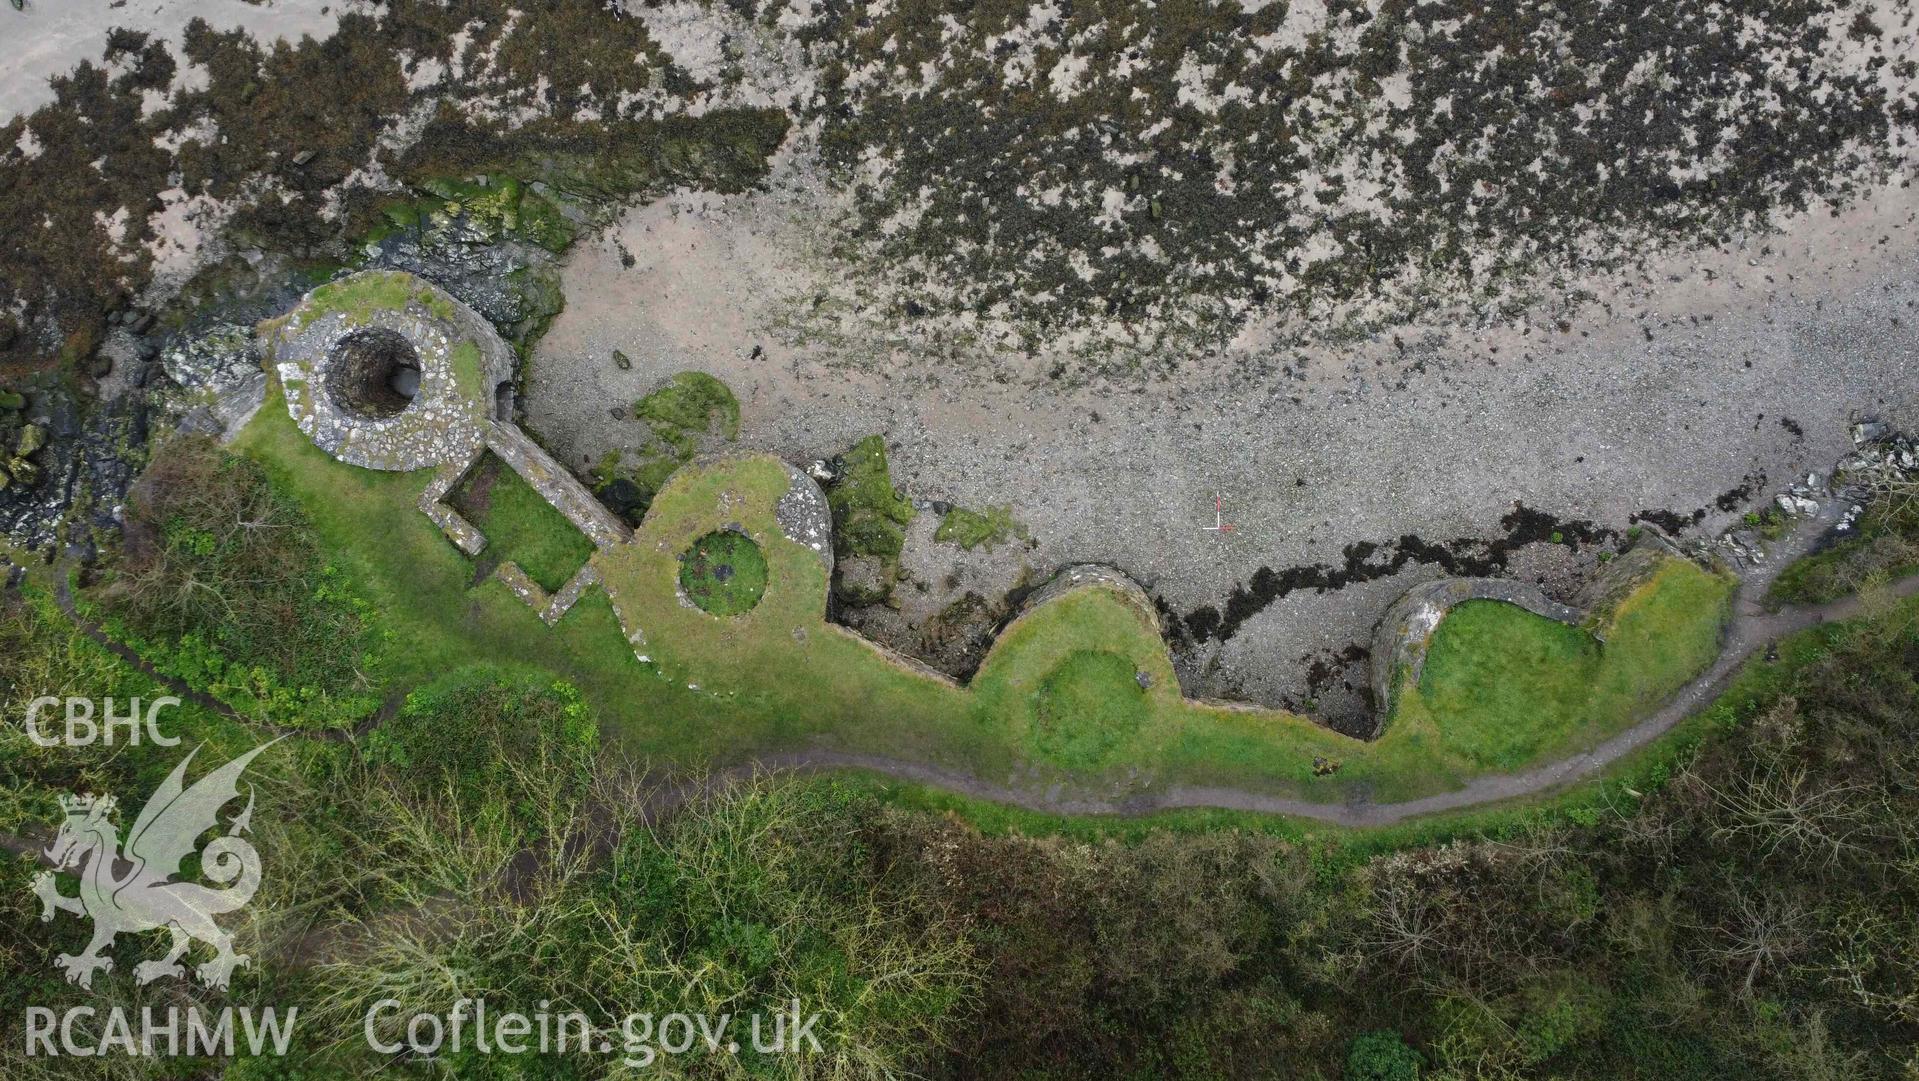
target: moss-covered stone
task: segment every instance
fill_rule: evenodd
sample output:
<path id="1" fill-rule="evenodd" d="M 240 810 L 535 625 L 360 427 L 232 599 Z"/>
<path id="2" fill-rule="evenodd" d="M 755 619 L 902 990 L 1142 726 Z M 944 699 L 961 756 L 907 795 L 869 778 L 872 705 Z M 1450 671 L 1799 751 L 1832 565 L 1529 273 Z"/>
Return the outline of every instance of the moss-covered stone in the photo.
<path id="1" fill-rule="evenodd" d="M 641 423 L 636 444 L 607 453 L 594 469 L 595 486 L 602 500 L 636 524 L 668 477 L 709 444 L 732 441 L 739 433 L 739 406 L 736 398 L 723 381 L 700 371 L 679 372 L 636 403 L 631 413 Z"/>

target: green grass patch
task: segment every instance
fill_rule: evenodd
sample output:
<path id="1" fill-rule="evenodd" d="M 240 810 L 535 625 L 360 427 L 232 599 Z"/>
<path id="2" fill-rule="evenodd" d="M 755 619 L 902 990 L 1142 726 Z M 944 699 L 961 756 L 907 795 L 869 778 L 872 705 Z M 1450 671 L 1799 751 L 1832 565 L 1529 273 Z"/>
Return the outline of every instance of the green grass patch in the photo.
<path id="1" fill-rule="evenodd" d="M 1022 615 L 1003 631 L 969 685 L 959 687 L 904 663 L 826 619 L 827 569 L 817 553 L 782 534 L 772 511 L 791 483 L 784 464 L 761 455 L 682 470 L 659 493 L 634 543 L 595 553 L 592 560 L 618 598 L 625 628 L 597 589 L 551 630 L 497 582 L 473 583 L 469 564 L 413 506 L 428 475 L 377 473 L 339 465 L 311 446 L 274 399 L 239 440 L 306 509 L 328 550 L 384 614 L 396 642 L 389 686 L 407 691 L 465 665 L 513 663 L 537 667 L 576 686 L 621 749 L 664 765 L 717 765 L 768 752 L 811 746 L 879 754 L 1070 793 L 1124 794 L 1169 785 L 1221 785 L 1332 804 L 1358 797 L 1390 802 L 1453 789 L 1490 768 L 1428 720 L 1396 724 L 1376 743 L 1358 742 L 1288 713 L 1183 699 L 1154 613 L 1129 593 L 1098 584 L 1070 592 Z M 1727 586 L 1689 564 L 1677 563 L 1652 576 L 1613 616 L 1593 691 L 1610 702 L 1653 704 L 1709 659 Z M 720 621 L 680 599 L 681 555 L 710 533 L 732 530 L 752 538 L 766 563 L 764 594 L 753 609 Z M 1538 739 L 1537 756 L 1561 754 L 1606 733 L 1569 728 L 1560 740 Z M 1038 721 L 1043 707 L 1054 717 L 1090 723 L 1099 738 L 1064 738 Z M 1315 754 L 1341 761 L 1338 774 L 1314 776 Z M 1593 723 L 1612 726 L 1625 715 L 1608 713 Z M 1222 821 L 1219 815 L 1194 813 L 1191 821 Z M 1691 628 L 1675 643 L 1665 633 Z"/>
<path id="2" fill-rule="evenodd" d="M 316 447 L 293 425 L 276 389 L 234 446 L 264 464 L 276 483 L 306 510 L 321 546 L 347 572 L 380 614 L 386 635 L 395 643 L 382 674 L 390 693 L 404 693 L 473 663 L 533 666 L 575 685 L 607 726 L 633 734 L 636 754 L 675 752 L 702 757 L 719 753 L 730 726 L 707 724 L 703 698 L 666 682 L 637 660 L 605 595 L 593 589 L 551 629 L 503 585 L 489 578 L 475 581 L 472 564 L 415 506 L 430 472 L 396 473 L 358 469 L 338 463 Z M 676 739 L 655 744 L 638 736 L 678 730 Z"/>
<path id="3" fill-rule="evenodd" d="M 1470 601 L 1453 608 L 1435 631 L 1418 687 L 1403 690 L 1387 730 L 1408 726 L 1432 732 L 1438 745 L 1460 760 L 1487 769 L 1508 770 L 1616 733 L 1663 701 L 1714 660 L 1728 610 L 1733 582 L 1682 559 L 1665 561 L 1602 622 L 1603 644 L 1584 628 L 1569 626 L 1497 601 Z"/>
<path id="4" fill-rule="evenodd" d="M 416 280 L 411 274 L 397 271 L 373 271 L 354 275 L 349 279 L 317 287 L 298 310 L 296 331 L 323 317 L 336 312 L 347 313 L 349 321 L 358 322 L 374 311 L 399 309 L 406 305 L 413 293 Z"/>
<path id="5" fill-rule="evenodd" d="M 967 550 L 983 546 L 990 549 L 1010 539 L 1026 539 L 1029 535 L 1025 526 L 1013 517 L 1008 507 L 990 507 L 982 512 L 957 507 L 945 513 L 935 533 L 935 540 L 944 543 L 954 543 Z"/>
<path id="6" fill-rule="evenodd" d="M 1100 651 L 1082 651 L 1070 655 L 1041 683 L 1034 709 L 1033 743 L 1050 759 L 1070 768 L 1083 769 L 1101 766 L 1116 746 L 1135 734 L 1149 720 L 1151 712 L 1131 662 L 1119 655 Z"/>
<path id="7" fill-rule="evenodd" d="M 635 404 L 635 417 L 647 422 L 657 436 L 689 454 L 696 450 L 698 437 L 714 434 L 730 440 L 738 436 L 740 413 L 737 399 L 722 381 L 703 372 L 685 370 Z"/>
<path id="8" fill-rule="evenodd" d="M 1476 761 L 1505 768 L 1525 759 L 1541 739 L 1564 733 L 1579 718 L 1600 665 L 1600 644 L 1585 630 L 1540 617 L 1512 605 L 1494 601 L 1469 601 L 1454 608 L 1436 630 L 1418 692 L 1423 705 L 1433 714 L 1443 745 Z"/>
<path id="9" fill-rule="evenodd" d="M 449 361 L 455 380 L 455 385 L 471 401 L 481 406 L 482 410 L 490 412 L 490 390 L 487 386 L 483 371 L 483 359 L 479 346 L 469 339 L 454 347 L 449 354 Z"/>
<path id="10" fill-rule="evenodd" d="M 743 534 L 728 530 L 721 530 L 699 537 L 682 557 L 679 575 L 680 588 L 694 604 L 717 617 L 744 614 L 758 604 L 765 591 L 768 566 L 758 544 Z"/>
<path id="11" fill-rule="evenodd" d="M 509 466 L 488 452 L 450 496 L 450 504 L 488 539 L 481 560 L 513 560 L 533 579 L 548 592 L 558 591 L 584 565 L 594 549 L 591 541 Z"/>

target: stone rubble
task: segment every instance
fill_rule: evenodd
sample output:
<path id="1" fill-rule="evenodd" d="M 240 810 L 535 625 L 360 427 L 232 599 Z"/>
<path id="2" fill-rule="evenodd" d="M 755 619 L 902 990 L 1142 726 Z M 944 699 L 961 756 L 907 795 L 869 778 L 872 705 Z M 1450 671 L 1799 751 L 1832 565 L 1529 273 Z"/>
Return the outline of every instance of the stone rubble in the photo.
<path id="1" fill-rule="evenodd" d="M 1919 444 L 1881 420 L 1869 419 L 1854 422 L 1849 429 L 1855 448 L 1836 463 L 1829 478 L 1817 472 L 1807 473 L 1774 497 L 1773 506 L 1789 518 L 1817 517 L 1830 499 L 1838 498 L 1841 507 L 1831 529 L 1836 535 L 1850 532 L 1871 500 L 1874 484 L 1919 478 Z M 1766 540 L 1751 528 L 1741 527 L 1729 530 L 1719 540 L 1720 546 L 1737 565 L 1750 566 L 1766 561 Z"/>
<path id="2" fill-rule="evenodd" d="M 790 539 L 815 551 L 820 557 L 830 578 L 834 568 L 831 510 L 823 490 L 813 477 L 786 463 L 790 483 L 787 491 L 776 504 L 774 514 L 783 534 Z"/>

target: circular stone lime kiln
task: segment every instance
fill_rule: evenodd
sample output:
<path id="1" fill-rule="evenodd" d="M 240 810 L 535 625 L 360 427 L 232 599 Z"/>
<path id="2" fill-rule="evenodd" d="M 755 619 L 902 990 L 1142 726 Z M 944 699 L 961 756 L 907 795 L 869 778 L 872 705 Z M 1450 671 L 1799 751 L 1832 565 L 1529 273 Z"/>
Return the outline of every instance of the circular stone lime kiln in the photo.
<path id="1" fill-rule="evenodd" d="M 368 271 L 325 285 L 308 294 L 271 332 L 268 354 L 285 390 L 287 408 L 301 431 L 336 459 L 365 468 L 403 472 L 470 458 L 484 443 L 487 424 L 500 409 L 509 409 L 514 357 L 485 319 L 430 283 L 401 272 Z"/>

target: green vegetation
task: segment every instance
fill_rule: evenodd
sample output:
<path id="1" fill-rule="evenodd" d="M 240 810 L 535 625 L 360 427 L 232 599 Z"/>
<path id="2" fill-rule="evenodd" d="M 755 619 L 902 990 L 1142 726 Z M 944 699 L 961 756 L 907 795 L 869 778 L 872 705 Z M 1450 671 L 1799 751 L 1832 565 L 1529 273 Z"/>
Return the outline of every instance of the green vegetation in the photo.
<path id="1" fill-rule="evenodd" d="M 1728 577 L 1707 572 L 1687 561 L 1670 558 L 1602 620 L 1595 634 L 1496 601 L 1469 601 L 1452 609 L 1434 632 L 1419 685 L 1401 689 L 1387 732 L 1405 726 L 1432 733 L 1438 745 L 1462 760 L 1484 768 L 1506 770 L 1620 731 L 1673 693 L 1716 658 L 1734 584 Z"/>
<path id="2" fill-rule="evenodd" d="M 497 240 L 522 240 L 559 255 L 570 245 L 579 230 L 560 203 L 510 176 L 482 177 L 475 180 L 426 179 L 420 183 L 421 196 L 385 205 L 381 210 L 390 228 L 416 231 L 462 219 Z M 377 230 L 370 239 L 378 239 L 381 233 Z"/>
<path id="3" fill-rule="evenodd" d="M 311 292 L 298 311 L 294 327 L 296 331 L 329 314 L 344 313 L 349 323 L 363 323 L 372 313 L 404 308 L 414 296 L 416 285 L 420 280 L 408 273 L 396 271 L 375 271 L 355 275 L 349 279 L 320 286 Z"/>
<path id="4" fill-rule="evenodd" d="M 797 997 L 825 1014 L 816 1057 L 742 1063 L 771 1076 L 1164 1076 L 1657 1078 L 1904 1081 L 1919 1043 L 1919 959 L 1906 917 L 1919 903 L 1919 601 L 1873 604 L 1863 621 L 1815 628 L 1749 665 L 1726 696 L 1611 780 L 1553 798 L 1374 833 L 1337 832 L 1210 811 L 1093 826 L 850 780 L 787 782 L 635 779 L 620 752 L 697 764 L 808 738 L 1070 786 L 1089 772 L 1105 787 L 1147 762 L 1157 783 L 1229 782 L 1278 767 L 1267 787 L 1347 799 L 1353 774 L 1384 799 L 1471 774 L 1435 732 L 1392 732 L 1372 746 L 1340 742 L 1341 775 L 1288 782 L 1283 764 L 1328 734 L 1278 714 L 1212 709 L 1181 700 L 1150 613 L 1131 592 L 1092 586 L 1039 605 L 1008 628 L 968 689 L 909 672 L 821 619 L 827 576 L 818 555 L 778 534 L 768 510 L 789 483 L 779 462 L 752 458 L 685 473 L 664 489 L 639 543 L 596 558 L 648 635 L 642 664 L 597 595 L 550 631 L 494 583 L 471 584 L 464 560 L 411 506 L 425 477 L 351 470 L 314 451 L 272 400 L 242 437 L 308 550 L 341 567 L 382 631 L 409 643 L 378 670 L 382 690 L 407 692 L 393 713 L 356 741 L 295 737 L 263 760 L 254 835 L 272 872 L 241 931 L 255 964 L 236 978 L 241 1000 L 309 1003 L 289 1075 L 360 1077 L 394 1065 L 365 1053 L 357 1025 L 375 997 L 441 1010 L 453 997 L 750 1013 Z M 161 688 L 69 624 L 37 575 L 0 599 L 0 708 L 15 716 L 44 686 L 153 697 Z M 154 747 L 43 750 L 0 725 L 0 814 L 10 832 L 48 826 L 59 791 L 149 792 L 179 754 Z M 1607 664 L 1671 675 L 1644 645 L 1660 627 L 1690 642 L 1686 609 L 1713 609 L 1717 580 L 1685 562 L 1662 562 L 1613 606 L 1592 679 L 1609 696 Z M 48 961 L 83 944 L 83 920 L 40 924 L 27 860 L 0 854 L 0 956 L 14 973 L 0 1007 L 79 1002 Z M 759 536 L 770 573 L 762 604 L 734 620 L 713 620 L 675 601 L 676 552 L 732 519 Z M 1035 721 L 1067 717 L 1112 733 L 1106 770 L 1048 771 Z M 511 1060 L 470 1052 L 445 1065 L 463 1077 L 588 1078 L 606 1065 L 595 1057 Z M 262 738 L 242 724 L 187 704 L 168 730 L 226 757 Z M 224 539 L 184 518 L 166 558 L 222 566 Z M 140 1006 L 129 941 L 86 1003 Z M 1534 628 L 1493 622 L 1458 635 L 1461 661 L 1503 638 L 1540 648 Z M 213 476 L 244 476 L 246 465 L 211 452 Z M 681 1064 L 724 1074 L 729 1060 L 696 1058 Z M 10 1077 L 40 1066 L 0 1057 Z"/>
<path id="5" fill-rule="evenodd" d="M 915 511 L 911 502 L 893 486 L 883 438 L 875 434 L 862 439 L 838 459 L 839 475 L 825 490 L 834 516 L 835 542 L 842 556 L 873 556 L 891 563 L 898 559 L 905 543 L 904 527 L 912 521 Z"/>
<path id="6" fill-rule="evenodd" d="M 1429 712 L 1445 743 L 1492 765 L 1507 767 L 1523 758 L 1539 738 L 1562 733 L 1580 718 L 1600 664 L 1600 645 L 1587 631 L 1533 615 L 1515 606 L 1493 601 L 1470 601 L 1451 610 L 1434 634 L 1424 674 L 1414 694 Z"/>
<path id="7" fill-rule="evenodd" d="M 545 682 L 532 673 L 475 667 L 458 670 L 409 693 L 399 711 L 368 734 L 364 753 L 368 763 L 389 773 L 394 784 L 425 800 L 443 799 L 472 820 L 491 813 L 507 815 L 524 830 L 538 829 L 539 817 L 533 810 L 548 791 L 578 794 L 590 782 L 593 755 L 598 745 L 598 727 L 576 689 L 563 682 Z"/>
<path id="8" fill-rule="evenodd" d="M 1421 1060 L 1417 1051 L 1407 1045 L 1399 1033 L 1392 1031 L 1368 1032 L 1354 1039 L 1345 1065 L 1344 1081 L 1419 1081 Z"/>
<path id="9" fill-rule="evenodd" d="M 944 543 L 954 543 L 968 550 L 983 546 L 990 549 L 1008 540 L 1016 538 L 1024 540 L 1029 536 L 1027 528 L 1013 517 L 1009 507 L 989 507 L 982 512 L 956 507 L 944 514 L 935 534 L 935 540 Z"/>
<path id="10" fill-rule="evenodd" d="M 857 781 L 742 782 L 649 803 L 605 749 L 594 751 L 563 688 L 529 672 L 459 671 L 418 690 L 363 746 L 292 740 L 260 763 L 274 796 L 253 818 L 271 875 L 242 936 L 256 963 L 239 974 L 235 995 L 307 1005 L 286 1076 L 360 1077 L 394 1066 L 364 1051 L 358 1027 L 368 1001 L 389 996 L 428 1010 L 464 995 L 586 1008 L 754 1012 L 796 996 L 824 1012 L 822 1052 L 799 1063 L 752 1059 L 763 1075 L 1090 1078 L 1162 1076 L 1409 1078 L 1517 1077 L 1904 1081 L 1919 1033 L 1906 1005 L 1919 986 L 1906 912 L 1919 902 L 1919 877 L 1908 859 L 1919 814 L 1919 602 L 1783 642 L 1777 663 L 1757 663 L 1700 720 L 1702 739 L 1663 748 L 1657 770 L 1569 817 L 1521 813 L 1489 835 L 1430 845 L 1409 835 L 1263 833 L 1220 826 L 1175 832 L 1129 823 L 1124 839 L 980 832 L 958 818 L 882 805 Z M 35 587 L 0 597 L 0 646 L 28 668 L 0 670 L 0 697 L 11 711 L 42 677 L 152 695 L 142 676 L 80 637 Z M 37 751 L 12 727 L 0 730 L 1 793 L 31 821 L 48 822 L 57 790 L 149 791 L 178 755 L 153 748 Z M 0 854 L 0 956 L 13 974 L 0 1007 L 81 1002 L 48 961 L 85 943 L 86 924 L 70 917 L 40 924 L 27 861 Z M 606 1064 L 595 1056 L 512 1059 L 469 1051 L 443 1064 L 463 1077 L 593 1078 Z M 171 730 L 226 757 L 255 740 L 238 726 L 187 705 Z M 145 1002 L 123 964 L 83 999 L 94 1007 Z M 544 785 L 551 763 L 578 763 L 583 785 Z M 11 1058 L 8 1076 L 40 1069 Z M 688 1068 L 721 1067 L 696 1051 Z"/>
<path id="11" fill-rule="evenodd" d="M 681 589 L 698 608 L 718 616 L 732 616 L 748 612 L 759 603 L 766 587 L 767 565 L 758 545 L 749 536 L 730 530 L 719 530 L 702 536 L 683 554 L 678 578 Z"/>
<path id="12" fill-rule="evenodd" d="M 739 404 L 729 388 L 720 380 L 703 372 L 687 371 L 676 374 L 664 385 L 640 400 L 634 408 L 635 417 L 648 423 L 657 438 L 671 445 L 676 451 L 689 456 L 696 450 L 702 437 L 713 434 L 728 440 L 737 438 L 740 419 Z"/>
<path id="13" fill-rule="evenodd" d="M 696 730 L 700 702 L 695 695 L 646 679 L 604 595 L 593 590 L 551 629 L 503 585 L 487 576 L 476 580 L 472 564 L 416 507 L 426 474 L 384 473 L 343 466 L 318 449 L 293 425 L 276 390 L 236 443 L 236 448 L 262 464 L 278 489 L 305 510 L 315 543 L 335 560 L 379 614 L 387 640 L 407 644 L 390 652 L 382 671 L 387 686 L 406 692 L 465 666 L 503 663 L 533 666 L 574 683 L 606 724 L 619 728 L 646 715 L 685 734 Z M 718 747 L 696 740 L 703 754 Z M 569 523 L 554 532 L 578 534 Z"/>
<path id="14" fill-rule="evenodd" d="M 1761 536 L 1768 540 L 1778 540 L 1790 531 L 1793 519 L 1777 506 L 1768 506 L 1760 510 L 1748 512 L 1741 517 L 1745 525 L 1758 531 Z"/>
<path id="15" fill-rule="evenodd" d="M 594 589 L 551 631 L 496 581 L 474 581 L 469 564 L 413 506 L 425 477 L 358 470 L 334 462 L 308 443 L 273 399 L 238 441 L 308 515 L 321 548 L 383 616 L 385 634 L 410 645 L 384 661 L 385 686 L 405 691 L 467 664 L 534 664 L 576 685 L 612 740 L 631 753 L 682 766 L 715 763 L 822 739 L 850 749 L 951 764 L 990 779 L 1023 769 L 1031 786 L 1058 784 L 1068 791 L 1176 784 L 1222 784 L 1336 804 L 1360 791 L 1384 801 L 1453 789 L 1490 768 L 1484 747 L 1448 741 L 1433 721 L 1401 717 L 1378 742 L 1362 743 L 1286 713 L 1192 703 L 1181 697 L 1155 613 L 1118 591 L 1098 586 L 1069 593 L 1019 618 L 998 637 L 968 687 L 958 689 L 898 663 L 824 618 L 827 578 L 817 552 L 784 537 L 771 511 L 791 482 L 783 464 L 753 457 L 679 472 L 659 494 L 636 542 L 592 557 L 632 625 L 623 631 L 604 595 Z M 1597 693 L 1623 712 L 1591 713 L 1593 726 L 1621 722 L 1635 694 L 1648 706 L 1684 681 L 1690 646 L 1653 661 L 1629 662 L 1635 633 L 1649 642 L 1665 624 L 1708 640 L 1716 631 L 1718 579 L 1681 567 L 1656 576 L 1622 607 L 1610 640 L 1629 651 L 1600 669 Z M 1060 763 L 1040 744 L 1039 690 L 1072 653 L 1109 653 L 1146 677 L 1135 719 L 1102 732 L 1111 744 L 1094 767 Z M 682 554 L 708 533 L 738 529 L 755 538 L 766 565 L 764 594 L 750 612 L 720 621 L 678 600 Z M 1561 716 L 1529 743 L 1536 758 L 1562 753 L 1607 735 Z M 1342 761 L 1336 776 L 1314 776 L 1315 755 Z M 625 634 L 636 627 L 646 633 L 637 662 Z M 1633 695 L 1620 689 L 1642 678 Z"/>
<path id="16" fill-rule="evenodd" d="M 375 709 L 381 664 L 387 645 L 371 605 L 352 585 L 344 568 L 319 550 L 300 505 L 272 486 L 259 463 L 225 453 L 204 437 L 181 437 L 162 446 L 130 495 L 124 549 L 101 598 L 119 635 L 137 644 L 149 661 L 255 717 L 289 725 L 347 725 Z"/>
<path id="17" fill-rule="evenodd" d="M 666 480 L 713 439 L 728 441 L 737 438 L 740 418 L 738 401 L 724 382 L 701 371 L 679 372 L 634 405 L 634 417 L 644 425 L 639 445 L 611 452 L 595 468 L 594 479 L 599 496 L 636 525 Z"/>
<path id="18" fill-rule="evenodd" d="M 870 847 L 886 840 L 871 802 L 830 785 L 800 787 L 748 782 L 692 798 L 659 827 L 647 824 L 637 801 L 606 780 L 615 766 L 598 762 L 601 785 L 590 793 L 543 789 L 534 783 L 538 761 L 515 758 L 507 766 L 529 783 L 536 829 L 492 828 L 490 822 L 511 821 L 497 805 L 476 820 L 402 789 L 375 790 L 366 849 L 399 911 L 430 910 L 433 920 L 389 921 L 327 958 L 323 996 L 312 1023 L 321 1034 L 348 1034 L 356 1074 L 379 1065 L 358 1036 L 369 1003 L 394 997 L 408 1010 L 443 1011 L 450 996 L 584 1009 L 623 1053 L 619 1019 L 628 1009 L 734 1016 L 740 1051 L 697 1046 L 684 1056 L 662 1057 L 695 1076 L 807 1078 L 900 1076 L 927 1062 L 962 1021 L 978 973 L 958 920 L 937 913 L 918 878 L 871 861 Z M 470 1044 L 443 1064 L 462 1078 L 601 1077 L 608 1060 L 589 1054 L 517 1057 L 483 1053 Z M 762 1055 L 746 1037 L 751 1014 L 771 1017 L 796 999 L 818 1015 L 819 1046 L 790 1055 Z M 542 845 L 508 886 L 498 871 L 544 835 L 566 837 L 580 849 Z"/>
<path id="19" fill-rule="evenodd" d="M 1898 577 L 1919 571 L 1919 494 L 1919 483 L 1911 482 L 1889 486 L 1860 516 L 1853 535 L 1801 559 L 1784 569 L 1771 585 L 1771 600 L 1792 603 L 1820 603 L 1851 594 L 1876 577 Z"/>
<path id="20" fill-rule="evenodd" d="M 449 503 L 487 538 L 488 543 L 479 558 L 484 567 L 502 560 L 513 560 L 538 584 L 549 592 L 558 591 L 589 560 L 594 544 L 515 471 L 489 452 L 450 495 Z"/>
<path id="21" fill-rule="evenodd" d="M 1033 744 L 1051 760 L 1073 769 L 1090 769 L 1102 765 L 1115 746 L 1135 735 L 1150 716 L 1143 689 L 1129 660 L 1116 654 L 1097 651 L 1081 651 L 1068 655 L 1041 683 L 1033 712 Z"/>

